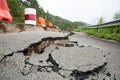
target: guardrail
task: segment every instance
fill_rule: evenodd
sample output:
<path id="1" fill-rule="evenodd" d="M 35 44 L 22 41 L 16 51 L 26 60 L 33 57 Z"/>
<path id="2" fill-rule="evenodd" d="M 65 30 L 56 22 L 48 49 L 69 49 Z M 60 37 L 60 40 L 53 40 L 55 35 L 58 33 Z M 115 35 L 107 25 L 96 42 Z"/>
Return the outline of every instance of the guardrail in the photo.
<path id="1" fill-rule="evenodd" d="M 101 24 L 97 25 L 88 26 L 85 28 L 99 28 L 106 27 L 110 27 L 120 25 L 120 20 L 115 20 L 117 21 L 113 21 Z"/>

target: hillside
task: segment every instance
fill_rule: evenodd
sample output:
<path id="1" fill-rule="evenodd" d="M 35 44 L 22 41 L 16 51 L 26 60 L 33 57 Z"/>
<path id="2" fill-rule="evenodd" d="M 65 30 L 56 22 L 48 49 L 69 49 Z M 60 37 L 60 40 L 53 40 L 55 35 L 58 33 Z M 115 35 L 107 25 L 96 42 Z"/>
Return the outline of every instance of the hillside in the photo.
<path id="1" fill-rule="evenodd" d="M 10 12 L 13 18 L 13 22 L 18 23 L 24 23 L 24 9 L 27 7 L 31 7 L 36 9 L 37 11 L 37 21 L 39 16 L 40 16 L 46 19 L 46 24 L 48 21 L 52 21 L 50 22 L 54 23 L 54 25 L 59 27 L 63 30 L 71 31 L 78 27 L 79 26 L 84 26 L 87 24 L 83 22 L 73 22 L 62 18 L 58 16 L 53 15 L 48 12 L 45 12 L 43 8 L 41 7 L 40 6 L 37 1 L 38 0 L 27 0 L 23 2 L 23 0 L 7 0 L 9 8 L 10 8 Z"/>

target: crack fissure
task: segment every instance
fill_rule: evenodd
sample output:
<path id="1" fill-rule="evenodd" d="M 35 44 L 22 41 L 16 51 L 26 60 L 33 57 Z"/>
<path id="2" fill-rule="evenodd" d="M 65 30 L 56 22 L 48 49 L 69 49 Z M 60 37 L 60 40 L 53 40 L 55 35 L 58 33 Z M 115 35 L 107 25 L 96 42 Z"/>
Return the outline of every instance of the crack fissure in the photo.
<path id="1" fill-rule="evenodd" d="M 64 46 L 68 41 L 69 43 L 68 36 L 64 36 L 66 37 L 55 37 L 55 38 L 53 37 L 49 37 L 41 39 L 41 41 L 34 43 L 30 44 L 30 46 L 29 46 L 23 50 L 19 51 L 16 52 L 24 52 L 22 53 L 26 56 L 30 56 L 33 55 L 37 53 L 38 54 L 42 54 L 40 53 L 44 52 L 44 50 L 47 46 L 52 45 L 57 45 Z"/>
<path id="2" fill-rule="evenodd" d="M 20 72 L 25 76 L 31 73 L 32 73 L 32 69 L 31 71 L 32 67 L 37 66 L 37 72 L 46 72 L 51 73 L 51 71 L 55 72 L 59 75 L 64 78 L 68 78 L 73 77 L 76 79 L 74 80 L 83 80 L 87 79 L 90 75 L 96 75 L 94 74 L 98 75 L 99 72 L 103 72 L 101 71 L 105 68 L 105 66 L 108 64 L 105 62 L 101 65 L 94 68 L 95 69 L 90 70 L 83 72 L 85 71 L 81 71 L 77 69 L 72 70 L 68 69 L 63 69 L 64 66 L 60 67 L 60 63 L 59 65 L 56 60 L 52 57 L 51 52 L 48 56 L 47 61 L 46 59 L 47 64 L 48 62 L 52 64 L 50 65 L 51 64 L 47 65 L 42 65 L 44 66 L 39 65 L 35 65 L 29 62 L 29 59 L 31 58 L 26 58 L 25 61 L 25 65 L 23 69 L 27 67 L 27 65 L 29 65 L 28 72 L 27 73 L 23 72 Z M 70 73 L 71 74 L 67 74 L 69 75 L 67 76 L 59 71 L 69 71 Z M 109 75 L 104 73 L 107 71 L 104 71 L 103 73 L 108 76 Z"/>

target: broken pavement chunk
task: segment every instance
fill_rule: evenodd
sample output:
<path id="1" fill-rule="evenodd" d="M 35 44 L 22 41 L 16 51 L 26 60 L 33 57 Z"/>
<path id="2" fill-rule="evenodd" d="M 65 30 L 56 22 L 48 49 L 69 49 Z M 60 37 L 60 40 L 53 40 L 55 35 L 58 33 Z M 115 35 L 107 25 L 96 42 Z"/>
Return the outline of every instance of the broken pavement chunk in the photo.
<path id="1" fill-rule="evenodd" d="M 78 46 L 81 47 L 86 47 L 84 45 L 80 45 L 82 46 Z"/>
<path id="2" fill-rule="evenodd" d="M 71 74 L 69 74 L 77 79 L 82 80 L 83 80 L 87 79 L 91 74 L 95 73 L 99 73 L 107 64 L 106 61 L 103 65 L 96 67 L 92 70 L 89 70 L 85 72 L 77 70 L 73 70 Z"/>
<path id="3" fill-rule="evenodd" d="M 66 46 L 64 47 L 74 47 L 74 44 L 68 43 L 64 45 Z"/>

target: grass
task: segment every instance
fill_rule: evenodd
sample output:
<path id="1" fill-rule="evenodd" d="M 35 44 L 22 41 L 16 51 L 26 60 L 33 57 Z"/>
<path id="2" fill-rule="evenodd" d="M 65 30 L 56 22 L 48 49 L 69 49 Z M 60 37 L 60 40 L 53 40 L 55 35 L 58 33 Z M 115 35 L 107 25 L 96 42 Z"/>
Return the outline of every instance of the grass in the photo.
<path id="1" fill-rule="evenodd" d="M 101 28 L 97 29 L 99 28 L 95 28 L 89 29 L 91 28 L 87 29 L 89 28 L 85 29 L 76 29 L 73 31 L 80 32 L 84 32 L 88 34 L 89 35 L 91 35 L 102 38 L 113 40 L 120 42 L 120 25 L 116 26 L 108 27 Z"/>

